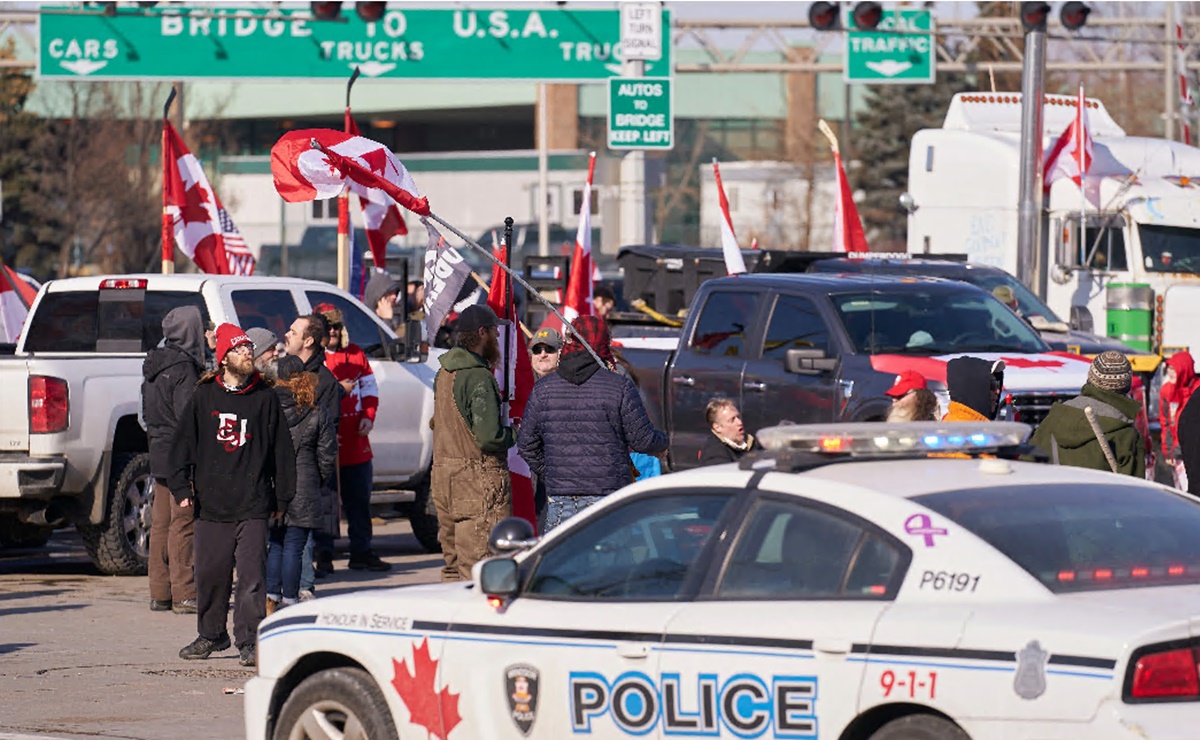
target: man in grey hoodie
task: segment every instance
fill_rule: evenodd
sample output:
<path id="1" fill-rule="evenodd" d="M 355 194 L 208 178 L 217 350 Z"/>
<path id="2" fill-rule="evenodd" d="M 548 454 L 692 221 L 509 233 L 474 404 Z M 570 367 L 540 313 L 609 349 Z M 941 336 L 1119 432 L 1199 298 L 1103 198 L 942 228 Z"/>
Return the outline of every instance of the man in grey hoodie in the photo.
<path id="1" fill-rule="evenodd" d="M 191 398 L 205 362 L 205 332 L 200 310 L 194 306 L 181 306 L 170 311 L 162 321 L 164 343 L 147 353 L 143 366 L 142 403 L 148 438 L 151 469 L 154 482 L 148 568 L 151 594 L 150 610 L 190 614 L 196 612 L 196 592 L 193 571 L 193 509 L 178 506 L 165 484 L 170 471 L 168 456 L 179 416 Z"/>
<path id="2" fill-rule="evenodd" d="M 386 272 L 375 272 L 369 280 L 363 292 L 363 303 L 395 330 L 399 321 L 395 308 L 402 285 Z"/>

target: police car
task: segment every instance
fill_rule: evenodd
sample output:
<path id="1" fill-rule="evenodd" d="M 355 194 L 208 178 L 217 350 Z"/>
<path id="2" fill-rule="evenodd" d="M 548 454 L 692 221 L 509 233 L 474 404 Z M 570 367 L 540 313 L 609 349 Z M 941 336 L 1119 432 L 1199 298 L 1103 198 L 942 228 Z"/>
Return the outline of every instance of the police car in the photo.
<path id="1" fill-rule="evenodd" d="M 810 738 L 825 740 L 1200 738 L 1200 504 L 1172 489 L 1118 475 L 1016 460 L 1030 429 L 1023 424 L 933 424 L 778 427 L 760 433 L 767 451 L 734 464 L 650 479 L 612 495 L 537 543 L 494 540 L 494 546 L 516 552 L 477 564 L 473 583 L 427 585 L 333 597 L 288 607 L 262 623 L 259 634 L 259 674 L 245 686 L 248 738 L 542 739 L 643 737 Z"/>

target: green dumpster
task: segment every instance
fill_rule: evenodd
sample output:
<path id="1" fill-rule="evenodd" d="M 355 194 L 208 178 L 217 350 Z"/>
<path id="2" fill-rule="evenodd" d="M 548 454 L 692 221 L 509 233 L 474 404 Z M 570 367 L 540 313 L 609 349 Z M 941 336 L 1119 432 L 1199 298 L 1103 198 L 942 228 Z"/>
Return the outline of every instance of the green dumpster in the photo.
<path id="1" fill-rule="evenodd" d="M 1112 283 L 1107 287 L 1106 302 L 1106 316 L 1107 336 L 1117 340 L 1135 349 L 1147 352 L 1152 351 L 1153 307 L 1154 294 L 1150 285 L 1141 283 Z"/>

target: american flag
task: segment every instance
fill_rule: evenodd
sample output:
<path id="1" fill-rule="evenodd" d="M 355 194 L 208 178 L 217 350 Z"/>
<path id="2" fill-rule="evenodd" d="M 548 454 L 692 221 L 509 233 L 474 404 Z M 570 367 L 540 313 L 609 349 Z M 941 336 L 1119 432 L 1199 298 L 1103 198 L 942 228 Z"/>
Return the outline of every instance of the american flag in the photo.
<path id="1" fill-rule="evenodd" d="M 218 201 L 218 213 L 226 256 L 229 262 L 230 273 L 238 275 L 253 275 L 256 264 L 256 259 L 251 251 L 225 208 Z"/>

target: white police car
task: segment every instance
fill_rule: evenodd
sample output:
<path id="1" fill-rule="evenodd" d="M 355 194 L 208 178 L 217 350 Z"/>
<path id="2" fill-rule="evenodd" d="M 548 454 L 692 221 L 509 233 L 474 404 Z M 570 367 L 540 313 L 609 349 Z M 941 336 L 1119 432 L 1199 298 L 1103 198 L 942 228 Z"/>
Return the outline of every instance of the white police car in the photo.
<path id="1" fill-rule="evenodd" d="M 287 608 L 261 624 L 258 675 L 245 688 L 249 738 L 475 738 L 754 737 L 877 740 L 1200 738 L 1200 504 L 1168 488 L 1112 474 L 1005 459 L 1028 434 L 1026 425 L 1002 424 L 785 426 L 761 433 L 768 450 L 756 460 L 651 479 L 615 494 L 514 558 L 494 558 L 476 566 L 474 583 L 421 586 L 328 598 Z M 957 451 L 963 459 L 927 458 L 928 453 Z"/>

